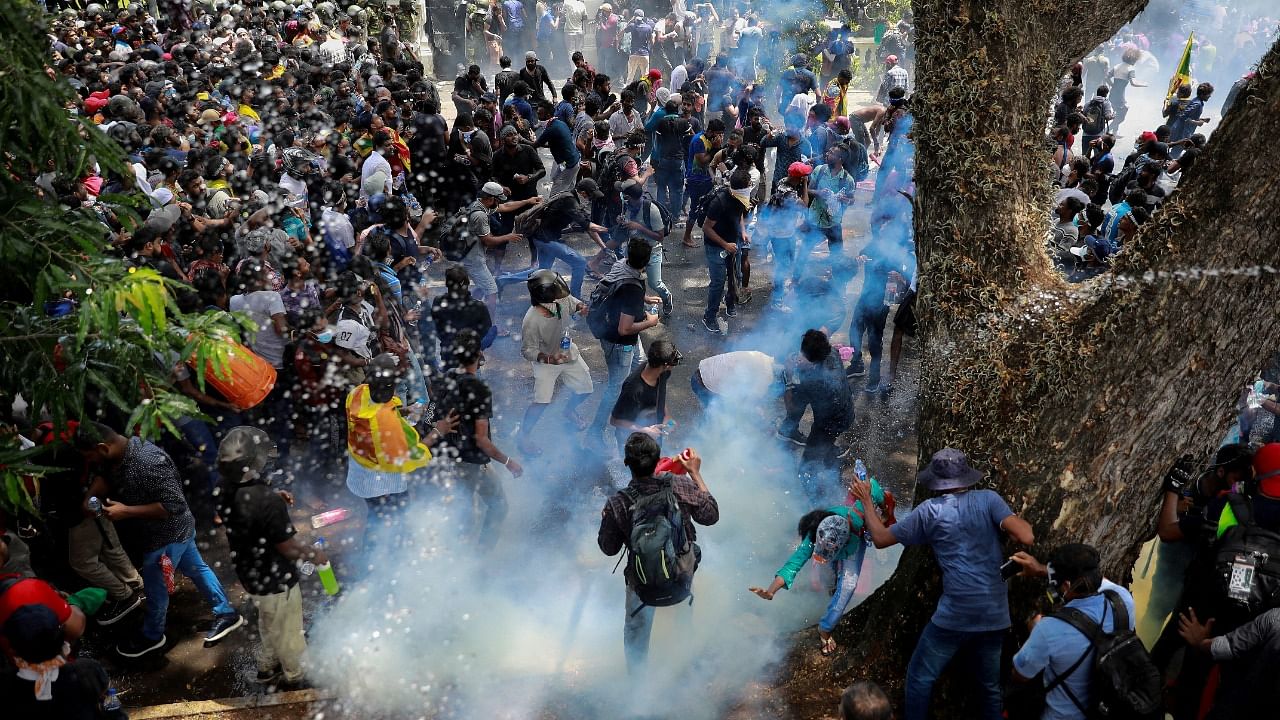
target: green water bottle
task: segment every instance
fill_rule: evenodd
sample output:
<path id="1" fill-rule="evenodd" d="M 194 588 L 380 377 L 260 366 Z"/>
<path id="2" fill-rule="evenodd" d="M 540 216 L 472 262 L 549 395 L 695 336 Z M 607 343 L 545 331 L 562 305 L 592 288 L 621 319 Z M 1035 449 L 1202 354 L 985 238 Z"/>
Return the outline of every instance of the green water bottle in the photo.
<path id="1" fill-rule="evenodd" d="M 326 562 L 316 567 L 316 572 L 321 582 L 325 594 L 331 596 L 338 594 L 340 590 L 340 586 L 336 578 L 331 562 Z M 326 549 L 327 544 L 323 537 L 318 537 L 314 544 L 315 548 L 322 551 Z"/>

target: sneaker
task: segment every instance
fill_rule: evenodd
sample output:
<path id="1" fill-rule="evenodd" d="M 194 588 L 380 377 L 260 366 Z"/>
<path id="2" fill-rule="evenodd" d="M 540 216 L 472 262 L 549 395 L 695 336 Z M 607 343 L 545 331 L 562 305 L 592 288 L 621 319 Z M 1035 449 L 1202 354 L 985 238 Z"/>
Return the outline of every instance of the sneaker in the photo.
<path id="1" fill-rule="evenodd" d="M 775 430 L 775 436 L 780 439 L 802 447 L 806 446 L 808 438 L 798 428 L 788 433 L 784 433 L 780 430 Z"/>
<path id="2" fill-rule="evenodd" d="M 281 679 L 283 671 L 282 665 L 278 664 L 271 670 L 259 670 L 256 675 L 255 679 L 257 683 L 267 685 L 276 683 Z"/>
<path id="3" fill-rule="evenodd" d="M 713 322 L 709 322 L 704 316 L 702 323 L 704 329 L 713 334 L 720 335 L 723 333 L 719 325 L 719 317 Z"/>
<path id="4" fill-rule="evenodd" d="M 849 365 L 846 371 L 846 377 L 850 378 L 863 376 L 867 373 L 863 364 L 860 360 L 857 362 Z"/>
<path id="5" fill-rule="evenodd" d="M 163 648 L 168 640 L 163 634 L 158 640 L 151 640 L 140 634 L 136 634 L 118 644 L 116 648 L 117 653 L 124 657 L 131 658 L 137 658 Z"/>
<path id="6" fill-rule="evenodd" d="M 205 645 L 208 647 L 220 641 L 233 631 L 246 624 L 242 615 L 236 613 L 232 615 L 217 616 L 212 626 L 205 637 Z"/>
<path id="7" fill-rule="evenodd" d="M 877 382 L 873 383 L 869 381 L 863 391 L 868 394 L 875 394 L 881 391 L 881 385 Z"/>
<path id="8" fill-rule="evenodd" d="M 726 305 L 726 309 L 725 313 L 727 317 L 732 318 L 736 318 L 738 313 L 737 312 L 737 305 Z"/>
<path id="9" fill-rule="evenodd" d="M 95 617 L 96 622 L 101 626 L 109 626 L 117 622 L 142 605 L 145 599 L 143 593 L 135 591 L 129 598 L 116 601 L 110 601 L 106 603 Z"/>
<path id="10" fill-rule="evenodd" d="M 737 297 L 737 305 L 747 305 L 750 301 L 752 297 L 752 291 L 747 288 L 740 288 Z"/>
<path id="11" fill-rule="evenodd" d="M 674 308 L 673 304 L 664 304 L 661 309 L 661 319 L 665 321 L 670 318 L 673 314 Z"/>

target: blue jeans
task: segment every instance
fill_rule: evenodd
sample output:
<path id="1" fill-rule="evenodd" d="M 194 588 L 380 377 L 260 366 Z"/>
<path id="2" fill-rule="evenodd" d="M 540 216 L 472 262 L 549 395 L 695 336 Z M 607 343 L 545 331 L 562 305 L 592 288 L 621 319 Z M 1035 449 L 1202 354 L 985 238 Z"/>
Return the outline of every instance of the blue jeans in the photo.
<path id="1" fill-rule="evenodd" d="M 631 588 L 627 586 L 626 593 L 624 631 L 624 651 L 628 672 L 634 674 L 643 668 L 647 659 L 655 607 L 643 606 L 638 596 Z"/>
<path id="2" fill-rule="evenodd" d="M 726 257 L 721 254 L 725 252 L 720 246 L 704 241 L 704 247 L 710 280 L 708 288 L 707 304 L 703 319 L 709 323 L 715 322 L 722 300 L 732 304 L 732 298 L 726 298 L 727 265 Z"/>
<path id="3" fill-rule="evenodd" d="M 836 586 L 826 611 L 818 625 L 822 631 L 830 633 L 851 602 L 858 583 L 861 568 L 865 553 L 866 544 L 858 536 L 849 540 L 858 544 L 859 548 L 855 553 L 844 560 L 834 561 L 833 568 L 836 578 Z"/>
<path id="4" fill-rule="evenodd" d="M 231 605 L 217 577 L 201 557 L 193 537 L 183 542 L 174 543 L 146 554 L 140 569 L 146 596 L 145 614 L 141 633 L 149 640 L 159 640 L 164 634 L 169 598 L 160 563 L 161 555 L 168 555 L 176 571 L 191 579 L 212 607 L 214 614 L 220 616 L 236 615 L 236 611 Z"/>
<path id="5" fill-rule="evenodd" d="M 859 303 L 855 308 L 849 332 L 850 343 L 855 352 L 850 362 L 851 367 L 861 366 L 863 345 L 862 340 L 865 333 L 866 339 L 865 349 L 870 353 L 870 362 L 867 379 L 868 385 L 879 382 L 881 361 L 883 349 L 883 335 L 890 307 L 881 304 L 869 307 Z"/>
<path id="6" fill-rule="evenodd" d="M 217 488 L 220 480 L 217 467 L 217 449 L 226 432 L 243 423 L 238 413 L 227 410 L 201 407 L 202 410 L 215 419 L 212 424 L 199 419 L 189 418 L 178 427 L 183 437 L 197 453 L 207 472 L 210 492 Z"/>
<path id="7" fill-rule="evenodd" d="M 587 261 L 583 256 L 564 242 L 535 239 L 533 243 L 537 256 L 537 264 L 540 269 L 550 269 L 557 258 L 570 268 L 571 275 L 570 284 L 570 291 L 574 298 L 582 299 L 582 288 L 587 268 Z"/>
<path id="8" fill-rule="evenodd" d="M 665 206 L 675 217 L 679 217 L 682 212 L 684 197 L 684 180 L 682 163 L 677 161 L 674 167 L 666 167 L 661 162 L 657 166 L 654 177 L 656 185 L 656 200 Z"/>
<path id="9" fill-rule="evenodd" d="M 647 287 L 661 298 L 663 312 L 670 312 L 673 308 L 673 296 L 669 289 L 664 283 L 662 277 L 662 268 L 665 255 L 662 243 L 651 244 L 651 257 L 645 271 Z M 622 246 L 623 252 L 621 257 L 625 258 L 625 252 L 626 244 Z"/>
<path id="10" fill-rule="evenodd" d="M 782 237 L 775 236 L 769 238 L 773 254 L 773 285 L 771 293 L 771 302 L 775 304 L 781 304 L 785 295 L 785 284 L 795 263 L 796 255 L 796 236 Z"/>
<path id="11" fill-rule="evenodd" d="M 606 426 L 620 391 L 621 384 L 631 372 L 636 362 L 636 345 L 619 345 L 602 339 L 600 342 L 606 363 L 608 374 L 608 381 L 592 424 L 593 428 L 598 432 Z"/>
<path id="12" fill-rule="evenodd" d="M 1003 702 L 1000 674 L 1001 655 L 1005 630 L 976 632 L 948 630 L 940 628 L 931 621 L 921 635 L 909 663 L 906 681 L 905 720 L 927 720 L 934 684 L 953 657 L 959 653 L 969 654 L 964 664 L 972 670 L 979 695 L 980 720 L 999 720 L 1002 714 Z"/>

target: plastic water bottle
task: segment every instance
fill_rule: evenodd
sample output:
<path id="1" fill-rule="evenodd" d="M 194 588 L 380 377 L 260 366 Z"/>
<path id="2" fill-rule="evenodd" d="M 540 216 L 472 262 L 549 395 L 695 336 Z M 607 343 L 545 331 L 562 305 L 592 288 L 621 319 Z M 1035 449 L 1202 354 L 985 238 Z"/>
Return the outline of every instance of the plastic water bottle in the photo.
<path id="1" fill-rule="evenodd" d="M 340 587 L 330 562 L 326 562 L 316 567 L 316 572 L 321 581 L 325 594 L 331 596 L 338 594 Z M 326 549 L 327 543 L 323 537 L 318 537 L 314 544 L 315 548 L 322 551 Z"/>
<path id="2" fill-rule="evenodd" d="M 571 345 L 571 341 L 567 331 L 563 333 L 560 343 L 560 348 L 562 352 L 568 353 Z"/>
<path id="3" fill-rule="evenodd" d="M 100 518 L 103 514 L 102 504 L 100 499 L 95 496 L 91 496 L 87 501 L 87 508 L 96 516 Z"/>
<path id="4" fill-rule="evenodd" d="M 656 316 L 659 312 L 659 305 L 653 304 L 654 305 L 649 305 L 647 309 L 649 313 Z"/>
<path id="5" fill-rule="evenodd" d="M 108 691 L 107 696 L 102 702 L 102 711 L 111 711 L 120 710 L 122 705 L 115 688 L 110 688 Z"/>
<path id="6" fill-rule="evenodd" d="M 866 466 L 862 459 L 858 458 L 855 463 L 854 470 L 855 475 L 860 482 L 866 482 L 868 475 Z"/>

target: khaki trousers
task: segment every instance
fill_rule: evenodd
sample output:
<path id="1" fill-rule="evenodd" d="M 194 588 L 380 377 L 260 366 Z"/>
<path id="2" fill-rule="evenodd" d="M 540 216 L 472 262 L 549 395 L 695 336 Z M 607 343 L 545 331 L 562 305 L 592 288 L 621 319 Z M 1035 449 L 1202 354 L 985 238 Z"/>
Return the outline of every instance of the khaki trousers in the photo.
<path id="1" fill-rule="evenodd" d="M 283 668 L 284 679 L 291 682 L 303 678 L 303 656 L 307 648 L 303 628 L 302 595 L 300 587 L 296 585 L 283 592 L 267 595 L 248 595 L 258 611 L 258 630 L 263 644 L 258 657 L 258 670 L 272 671 L 277 663 Z"/>
<path id="2" fill-rule="evenodd" d="M 90 517 L 83 520 L 68 530 L 68 561 L 73 570 L 90 584 L 107 591 L 109 599 L 117 601 L 126 599 L 143 587 L 143 582 L 137 570 L 124 552 L 112 522 L 105 518 Z"/>

